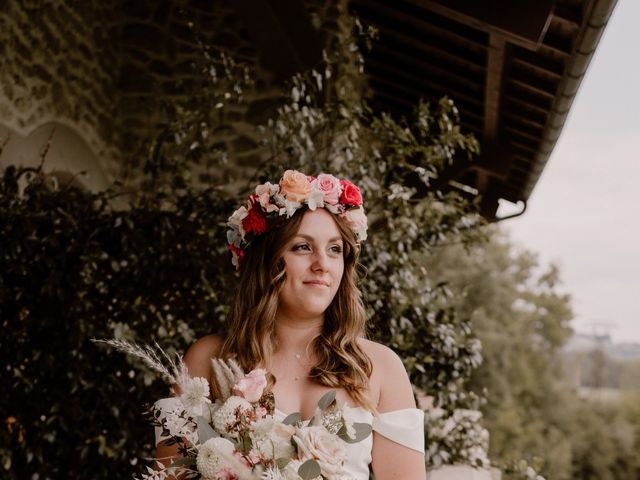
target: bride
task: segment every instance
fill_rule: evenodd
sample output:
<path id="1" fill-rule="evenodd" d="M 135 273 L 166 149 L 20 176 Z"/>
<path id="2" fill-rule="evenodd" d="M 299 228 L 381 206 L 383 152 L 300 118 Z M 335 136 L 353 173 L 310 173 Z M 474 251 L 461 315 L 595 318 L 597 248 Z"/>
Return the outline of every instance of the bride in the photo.
<path id="1" fill-rule="evenodd" d="M 358 186 L 325 173 L 313 178 L 293 170 L 287 170 L 278 184 L 266 183 L 258 186 L 245 207 L 239 208 L 229 219 L 228 242 L 241 279 L 224 336 L 210 335 L 200 339 L 189 349 L 184 359 L 191 375 L 212 379 L 211 359 L 234 357 L 246 371 L 260 366 L 270 373 L 270 387 L 276 398 L 276 414 L 282 417 L 298 411 L 304 420 L 312 417 L 318 401 L 328 390 L 336 390 L 338 399 L 347 404 L 351 416 L 358 421 L 372 424 L 373 434 L 361 442 L 347 445 L 348 454 L 345 467 L 350 479 L 368 480 L 370 467 L 377 480 L 400 479 L 425 479 L 423 411 L 416 409 L 412 388 L 401 360 L 391 349 L 365 338 L 365 313 L 357 283 L 356 267 L 362 241 L 366 238 L 367 223 Z M 177 447 L 158 443 L 156 457 L 167 464 L 177 453 Z"/>

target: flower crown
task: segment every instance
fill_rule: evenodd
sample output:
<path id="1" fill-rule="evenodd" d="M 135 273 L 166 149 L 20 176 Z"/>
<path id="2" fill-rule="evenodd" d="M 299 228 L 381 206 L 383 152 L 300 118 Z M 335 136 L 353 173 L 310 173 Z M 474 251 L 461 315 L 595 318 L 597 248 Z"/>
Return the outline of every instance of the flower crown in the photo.
<path id="1" fill-rule="evenodd" d="M 308 176 L 296 170 L 286 170 L 278 184 L 265 183 L 257 186 L 254 194 L 250 195 L 247 207 L 243 206 L 236 210 L 229 218 L 227 224 L 230 228 L 227 232 L 227 239 L 233 256 L 232 263 L 238 270 L 246 250 L 254 238 L 282 225 L 299 209 L 306 205 L 311 210 L 323 208 L 345 219 L 359 241 L 364 241 L 367 236 L 367 219 L 362 206 L 362 196 L 359 188 L 347 180 L 341 180 L 329 174 L 321 174 L 316 177 Z"/>

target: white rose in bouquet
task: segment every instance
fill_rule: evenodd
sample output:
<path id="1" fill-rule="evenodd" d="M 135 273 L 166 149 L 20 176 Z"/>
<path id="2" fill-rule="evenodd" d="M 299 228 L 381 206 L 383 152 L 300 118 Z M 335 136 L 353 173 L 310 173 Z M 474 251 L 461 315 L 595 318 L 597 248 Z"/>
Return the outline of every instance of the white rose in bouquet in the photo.
<path id="1" fill-rule="evenodd" d="M 344 441 L 331 433 L 323 427 L 319 426 L 310 426 L 308 427 L 296 428 L 296 432 L 293 438 L 298 447 L 299 460 L 307 460 L 312 459 L 318 462 L 323 475 L 332 479 L 341 474 L 346 457 L 346 450 Z"/>
<path id="2" fill-rule="evenodd" d="M 254 446 L 263 458 L 275 460 L 279 458 L 289 458 L 293 457 L 295 450 L 291 443 L 291 439 L 295 432 L 295 427 L 278 422 L 271 417 L 267 417 L 254 423 L 255 429 L 251 435 Z"/>

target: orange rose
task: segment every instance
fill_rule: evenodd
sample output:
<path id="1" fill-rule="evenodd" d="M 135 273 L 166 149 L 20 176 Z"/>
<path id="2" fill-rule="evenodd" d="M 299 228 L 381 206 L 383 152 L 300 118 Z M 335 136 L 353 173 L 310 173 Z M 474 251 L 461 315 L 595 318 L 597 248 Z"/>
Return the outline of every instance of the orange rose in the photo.
<path id="1" fill-rule="evenodd" d="M 306 175 L 296 170 L 286 170 L 280 182 L 280 193 L 289 201 L 303 203 L 308 197 L 312 190 L 311 184 Z"/>

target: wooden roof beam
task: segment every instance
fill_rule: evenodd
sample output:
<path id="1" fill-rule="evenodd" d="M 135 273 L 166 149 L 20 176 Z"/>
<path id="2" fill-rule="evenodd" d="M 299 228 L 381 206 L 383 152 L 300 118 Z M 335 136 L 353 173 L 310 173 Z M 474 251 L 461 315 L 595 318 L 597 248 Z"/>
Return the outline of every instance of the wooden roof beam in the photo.
<path id="1" fill-rule="evenodd" d="M 385 22 L 400 26 L 404 28 L 410 27 L 420 32 L 425 36 L 428 32 L 433 38 L 433 43 L 438 39 L 472 52 L 482 53 L 486 50 L 486 45 L 450 29 L 444 28 L 437 24 L 430 22 L 425 18 L 407 14 L 392 6 L 392 3 L 380 2 L 357 2 L 356 9 L 362 19 L 372 21 L 376 25 Z M 370 14 L 377 18 L 369 18 Z M 424 4 L 419 6 L 424 9 Z"/>
<path id="2" fill-rule="evenodd" d="M 408 97 L 407 102 L 411 105 L 415 106 L 415 103 L 411 102 L 411 98 L 416 100 L 420 98 L 428 98 L 427 91 L 421 90 L 416 90 L 415 88 L 404 85 L 400 85 L 396 82 L 382 77 L 374 77 L 370 79 L 372 86 L 374 85 L 375 95 L 379 95 L 383 92 L 393 91 L 404 98 Z M 467 109 L 468 110 L 461 110 L 461 117 L 473 118 L 481 124 L 483 120 L 482 116 L 475 113 Z M 448 92 L 448 96 L 456 103 L 457 95 L 449 89 Z M 440 90 L 430 87 L 428 88 L 432 94 L 436 94 Z M 467 100 L 468 97 L 460 96 L 460 99 Z M 381 88 L 375 88 L 375 85 L 379 85 Z M 437 95 L 434 97 L 437 99 L 441 96 Z"/>
<path id="3" fill-rule="evenodd" d="M 494 143 L 498 135 L 498 131 L 500 104 L 501 97 L 502 97 L 506 42 L 505 38 L 496 34 L 490 34 L 485 81 L 484 124 L 483 141 L 486 143 Z"/>
<path id="4" fill-rule="evenodd" d="M 429 56 L 429 58 L 433 58 L 437 63 L 446 67 L 453 66 L 458 69 L 467 70 L 475 74 L 481 74 L 485 71 L 484 62 L 484 54 L 477 55 L 479 64 L 469 58 L 444 49 L 440 45 L 434 44 L 430 44 L 408 34 L 382 26 L 378 26 L 380 33 L 385 39 L 384 45 L 388 45 L 390 48 L 394 49 L 394 44 L 400 46 L 409 47 Z M 383 41 L 379 44 L 375 45 L 374 52 L 383 46 Z"/>
<path id="5" fill-rule="evenodd" d="M 266 66 L 283 78 L 287 78 L 300 71 L 316 67 L 322 59 L 322 51 L 324 47 L 324 40 L 322 34 L 313 27 L 308 13 L 301 0 L 234 0 L 231 4 L 256 45 Z"/>
<path id="6" fill-rule="evenodd" d="M 447 71 L 419 60 L 414 61 L 412 67 L 407 68 L 407 63 L 397 61 L 402 59 L 402 55 L 397 55 L 394 57 L 387 57 L 392 60 L 387 60 L 387 58 L 375 57 L 370 58 L 368 63 L 370 67 L 366 70 L 370 73 L 385 72 L 395 76 L 397 74 L 406 79 L 415 85 L 423 85 L 427 83 L 427 79 L 435 85 L 440 85 L 447 91 L 467 96 L 469 102 L 480 106 L 482 105 L 480 92 L 482 92 L 482 80 L 476 82 L 471 79 Z"/>
<path id="7" fill-rule="evenodd" d="M 554 9 L 554 0 L 538 0 L 530 2 L 515 2 L 511 0 L 487 0 L 480 2 L 476 0 L 408 0 L 411 4 L 418 5 L 431 11 L 482 31 L 499 34 L 509 42 L 531 50 L 536 50 L 541 43 L 548 29 Z"/>

